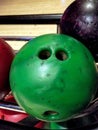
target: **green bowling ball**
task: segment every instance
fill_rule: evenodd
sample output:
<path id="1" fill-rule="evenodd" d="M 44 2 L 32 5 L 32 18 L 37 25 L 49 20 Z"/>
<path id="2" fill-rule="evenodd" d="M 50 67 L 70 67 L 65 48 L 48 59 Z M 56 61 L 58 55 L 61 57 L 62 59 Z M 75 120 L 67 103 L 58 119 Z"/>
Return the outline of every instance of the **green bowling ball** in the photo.
<path id="1" fill-rule="evenodd" d="M 12 63 L 10 71 L 10 83 L 11 89 L 15 98 L 17 102 L 27 113 L 31 115 L 31 116 L 44 121 L 51 122 L 58 122 L 65 121 L 80 113 L 83 109 L 84 110 L 93 98 L 96 92 L 97 74 L 96 63 L 95 65 L 94 59 L 91 54 L 85 46 L 81 43 L 75 39 L 69 36 L 61 34 L 46 34 L 37 37 L 31 40 L 21 48 L 15 57 Z"/>

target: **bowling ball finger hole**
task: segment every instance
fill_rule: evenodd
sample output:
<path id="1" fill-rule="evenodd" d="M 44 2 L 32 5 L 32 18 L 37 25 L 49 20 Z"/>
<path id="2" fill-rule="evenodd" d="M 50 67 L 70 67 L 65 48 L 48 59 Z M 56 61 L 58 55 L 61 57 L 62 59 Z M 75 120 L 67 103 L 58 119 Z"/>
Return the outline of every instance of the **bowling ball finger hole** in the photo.
<path id="1" fill-rule="evenodd" d="M 56 116 L 60 114 L 59 113 L 55 111 L 48 111 L 44 112 L 43 116 L 48 117 Z"/>
<path id="2" fill-rule="evenodd" d="M 68 57 L 67 53 L 66 52 L 62 50 L 58 50 L 55 55 L 57 59 L 63 61 L 67 59 Z"/>
<path id="3" fill-rule="evenodd" d="M 51 55 L 51 54 L 50 50 L 41 50 L 39 53 L 38 57 L 43 60 L 46 59 L 48 59 Z"/>

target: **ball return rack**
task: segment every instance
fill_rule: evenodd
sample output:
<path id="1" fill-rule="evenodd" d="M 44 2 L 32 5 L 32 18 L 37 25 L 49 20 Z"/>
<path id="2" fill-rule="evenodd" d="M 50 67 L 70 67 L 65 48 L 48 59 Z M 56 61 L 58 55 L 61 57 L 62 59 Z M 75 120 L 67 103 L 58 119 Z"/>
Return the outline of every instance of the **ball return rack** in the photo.
<path id="1" fill-rule="evenodd" d="M 4 101 L 0 101 L 0 117 L 1 115 L 0 124 L 0 130 L 25 130 L 29 129 L 30 130 L 37 129 L 41 129 L 41 127 L 46 128 L 46 127 L 51 124 L 39 120 L 33 117 L 32 117 L 26 113 L 19 105 L 18 107 L 17 103 L 8 102 Z M 55 123 L 54 123 L 50 125 L 53 125 L 57 128 L 62 127 L 63 130 L 66 126 L 64 125 L 66 124 L 69 130 L 81 130 L 85 129 L 90 130 L 96 130 L 97 127 L 98 129 L 98 98 L 95 98 L 89 105 L 86 110 L 85 110 L 77 116 L 72 119 L 65 122 L 58 123 L 58 126 L 55 126 Z M 36 15 L 14 15 L 0 16 L 0 24 L 2 25 L 6 24 L 10 25 L 13 24 L 41 24 L 39 25 L 48 24 L 56 24 L 57 26 L 57 34 L 59 31 L 59 25 L 60 19 L 62 15 L 63 14 L 38 14 Z M 24 41 L 28 41 L 33 38 L 31 37 L 10 36 L 0 36 L 2 38 L 6 40 Z M 24 118 L 21 119 L 17 121 L 11 121 L 7 119 L 6 121 L 6 118 L 7 114 L 19 114 L 23 115 Z M 3 115 L 2 112 L 3 111 L 7 112 L 7 113 Z M 98 68 L 98 63 L 96 63 L 96 64 Z"/>

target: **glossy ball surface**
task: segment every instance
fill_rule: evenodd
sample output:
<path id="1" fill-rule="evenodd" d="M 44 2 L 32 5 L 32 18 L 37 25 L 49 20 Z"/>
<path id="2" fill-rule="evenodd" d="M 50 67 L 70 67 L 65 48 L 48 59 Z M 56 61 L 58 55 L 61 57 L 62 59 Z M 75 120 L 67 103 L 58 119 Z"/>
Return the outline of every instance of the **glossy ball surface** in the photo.
<path id="1" fill-rule="evenodd" d="M 10 92 L 9 77 L 9 73 L 11 64 L 14 57 L 15 56 L 14 51 L 11 47 L 5 40 L 1 39 L 0 40 L 0 100 L 4 99 L 5 96 Z"/>
<path id="2" fill-rule="evenodd" d="M 90 51 L 92 54 L 96 62 L 98 62 L 98 0 L 77 0 L 75 1 L 69 5 L 67 9 L 64 12 L 61 18 L 60 25 L 60 33 L 66 34 L 72 36 L 83 43 Z"/>
<path id="3" fill-rule="evenodd" d="M 11 67 L 10 74 L 10 83 L 15 99 L 24 110 L 31 115 L 41 120 L 48 121 L 63 121 L 68 119 L 78 113 L 86 107 L 93 97 L 95 93 L 96 89 L 97 73 L 96 68 L 93 57 L 86 47 L 83 45 L 78 41 L 66 35 L 56 34 L 47 34 L 35 38 L 35 39 L 29 41 L 30 44 L 26 44 L 26 45 L 22 47 L 14 59 Z"/>

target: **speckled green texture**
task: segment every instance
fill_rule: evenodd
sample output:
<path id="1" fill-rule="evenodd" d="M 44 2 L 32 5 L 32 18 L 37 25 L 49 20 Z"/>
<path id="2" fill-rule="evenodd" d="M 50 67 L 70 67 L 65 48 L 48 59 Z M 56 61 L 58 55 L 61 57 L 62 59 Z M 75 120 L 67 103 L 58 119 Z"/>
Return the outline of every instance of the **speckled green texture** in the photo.
<path id="1" fill-rule="evenodd" d="M 93 97 L 95 93 L 96 89 L 97 76 L 97 72 L 94 60 L 90 52 L 78 41 L 66 35 L 60 34 L 45 34 L 47 35 L 43 35 L 36 37 L 37 38 L 31 40 L 24 46 L 23 46 L 15 57 L 12 64 L 10 72 L 10 82 L 11 88 L 15 98 L 18 103 L 26 112 L 35 117 L 41 120 L 50 121 L 57 121 L 55 122 L 67 120 L 79 112 L 86 107 Z"/>

